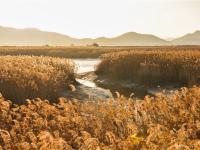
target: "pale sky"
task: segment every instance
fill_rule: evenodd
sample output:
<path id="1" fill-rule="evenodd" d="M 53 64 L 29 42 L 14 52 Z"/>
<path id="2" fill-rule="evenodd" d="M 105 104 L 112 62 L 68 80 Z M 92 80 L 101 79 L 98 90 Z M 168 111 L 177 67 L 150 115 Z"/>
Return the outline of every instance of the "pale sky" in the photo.
<path id="1" fill-rule="evenodd" d="M 80 38 L 89 37 L 93 38 L 102 36 L 111 37 L 119 35 L 126 32 L 133 32 L 153 34 L 163 38 L 183 36 L 184 34 L 193 32 L 196 30 L 200 30 L 200 0 L 0 0 L 0 26 L 6 26 L 20 28 L 32 27 L 47 31 L 51 31 L 65 34 L 73 37 Z"/>

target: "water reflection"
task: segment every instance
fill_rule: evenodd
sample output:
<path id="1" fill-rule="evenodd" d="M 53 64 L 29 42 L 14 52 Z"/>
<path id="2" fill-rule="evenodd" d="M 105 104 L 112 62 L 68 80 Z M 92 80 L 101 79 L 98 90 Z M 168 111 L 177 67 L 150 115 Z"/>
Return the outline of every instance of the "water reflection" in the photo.
<path id="1" fill-rule="evenodd" d="M 90 72 L 95 70 L 95 66 L 99 63 L 100 63 L 100 59 L 71 59 L 74 61 L 78 68 L 77 73 L 81 73 Z"/>
<path id="2" fill-rule="evenodd" d="M 75 80 L 82 84 L 88 87 L 97 87 L 97 86 L 94 82 L 86 80 L 81 79 L 77 79 Z"/>
<path id="3" fill-rule="evenodd" d="M 146 95 L 151 93 L 148 93 L 147 89 L 141 88 L 141 86 L 129 86 L 131 85 L 127 83 L 121 84 L 111 84 L 113 83 L 108 84 L 104 84 L 98 83 L 98 84 L 88 80 L 80 79 L 77 78 L 76 80 L 81 84 L 85 85 L 85 86 L 94 88 L 95 87 L 99 87 L 105 89 L 110 89 L 110 90 L 113 94 L 113 96 L 117 95 L 115 93 L 116 91 L 125 96 L 128 97 L 133 93 L 134 93 L 135 97 L 142 98 Z M 100 59 L 71 59 L 74 61 L 78 68 L 77 72 L 78 74 L 82 73 L 91 72 L 95 71 L 95 67 L 96 67 L 99 62 L 100 64 Z"/>

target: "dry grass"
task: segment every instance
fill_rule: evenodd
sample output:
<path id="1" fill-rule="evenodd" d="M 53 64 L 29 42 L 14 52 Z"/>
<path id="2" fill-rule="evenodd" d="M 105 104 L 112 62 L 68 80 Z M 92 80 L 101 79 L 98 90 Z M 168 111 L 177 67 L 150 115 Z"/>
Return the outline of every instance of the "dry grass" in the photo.
<path id="1" fill-rule="evenodd" d="M 105 52 L 117 51 L 115 50 L 119 48 L 114 48 L 113 50 L 107 49 L 109 48 L 95 47 L 73 47 L 59 47 L 41 46 L 23 46 L 25 47 L 20 46 L 14 47 L 16 46 L 11 47 L 9 46 L 7 47 L 0 47 L 0 55 L 25 55 L 44 56 L 58 57 L 69 58 L 97 58 L 102 54 L 107 53 Z"/>
<path id="2" fill-rule="evenodd" d="M 85 101 L 72 101 L 60 98 L 58 103 L 49 103 L 48 99 L 54 102 L 58 96 L 59 91 L 67 88 L 72 91 L 77 90 L 73 87 L 74 75 L 74 64 L 65 59 L 47 57 L 25 56 L 0 56 L 0 91 L 4 95 L 5 99 L 0 94 L 0 149 L 17 150 L 35 150 L 39 149 L 44 150 L 48 149 L 53 150 L 68 150 L 72 149 L 79 150 L 126 150 L 139 149 L 144 150 L 148 149 L 153 150 L 161 150 L 159 149 L 174 150 L 191 149 L 198 150 L 200 146 L 200 87 L 184 88 L 169 95 L 158 94 L 154 97 L 146 96 L 144 100 L 138 101 L 134 99 L 121 97 L 118 92 L 118 98 L 113 100 Z M 192 78 L 196 82 L 199 71 L 199 59 L 200 53 L 197 51 L 171 51 L 167 52 L 155 51 L 141 51 L 137 51 L 114 53 L 105 55 L 98 69 L 99 72 L 116 75 L 116 78 L 136 80 L 136 71 L 139 71 L 141 80 L 149 76 L 151 81 L 163 81 L 167 82 L 184 80 L 181 82 L 192 82 Z M 165 78 L 150 76 L 154 71 L 144 71 L 144 67 L 155 69 L 155 74 L 159 70 Z M 26 97 L 33 100 L 26 100 L 26 104 L 18 105 L 15 103 L 22 103 Z M 36 96 L 41 98 L 34 99 Z M 177 75 L 175 73 L 184 73 Z"/>
<path id="3" fill-rule="evenodd" d="M 66 88 L 69 84 L 73 83 L 75 79 L 74 75 L 74 71 L 75 67 L 73 63 L 66 59 L 54 58 L 48 57 L 26 56 L 0 56 L 0 91 L 6 98 L 14 100 L 19 103 L 23 102 L 26 98 L 36 98 L 38 97 L 43 98 L 54 99 L 58 97 L 58 93 L 64 88 Z"/>
<path id="4" fill-rule="evenodd" d="M 116 79 L 129 80 L 140 84 L 155 85 L 169 84 L 176 83 L 185 85 L 189 85 L 200 84 L 200 51 L 196 50 L 189 50 L 185 51 L 181 50 L 170 50 L 166 51 L 158 50 L 151 50 L 147 51 L 139 50 L 127 51 L 104 54 L 102 57 L 102 62 L 98 65 L 97 69 L 97 73 L 106 75 Z"/>
<path id="5" fill-rule="evenodd" d="M 192 149 L 197 150 L 200 146 L 200 88 L 196 87 L 190 88 L 192 89 L 183 88 L 179 91 L 177 91 L 170 97 L 161 94 L 154 97 L 147 97 L 142 101 L 139 102 L 132 99 L 127 99 L 120 96 L 118 99 L 105 101 L 90 101 L 86 102 L 74 101 L 70 101 L 60 98 L 59 103 L 57 104 L 51 104 L 46 100 L 36 99 L 27 101 L 27 104 L 19 106 L 15 105 L 1 97 L 0 100 L 0 149 L 22 149 L 24 150 L 35 149 L 47 150 L 45 149 L 58 150 L 72 149 L 87 150 L 129 150 L 136 149 L 147 150 L 145 149 L 156 150 L 164 149 L 169 150 L 187 150 Z"/>
<path id="6" fill-rule="evenodd" d="M 0 55 L 22 55 L 47 56 L 55 57 L 74 58 L 97 58 L 103 54 L 113 52 L 128 50 L 132 51 L 133 50 L 143 50 L 147 51 L 152 50 L 161 50 L 165 51 L 172 50 L 200 50 L 200 46 L 145 46 L 137 46 L 111 47 L 97 47 L 85 46 L 80 47 L 76 46 L 68 47 L 56 46 L 58 47 L 52 46 L 0 46 Z"/>

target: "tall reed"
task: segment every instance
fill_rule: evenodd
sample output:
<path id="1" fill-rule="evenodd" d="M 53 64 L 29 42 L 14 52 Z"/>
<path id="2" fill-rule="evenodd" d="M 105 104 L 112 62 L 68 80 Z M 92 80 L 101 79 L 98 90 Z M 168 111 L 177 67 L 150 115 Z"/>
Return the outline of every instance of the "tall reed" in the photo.
<path id="1" fill-rule="evenodd" d="M 84 101 L 72 101 L 61 98 L 57 104 L 51 104 L 46 100 L 36 99 L 30 100 L 29 99 L 25 105 L 15 105 L 10 102 L 12 101 L 6 101 L 1 95 L 0 100 L 0 149 L 43 149 L 66 150 L 70 150 L 74 149 L 81 150 L 96 150 L 100 149 L 105 150 L 130 150 L 134 149 L 147 150 L 158 150 L 162 149 L 171 150 L 184 150 L 191 149 L 198 150 L 200 146 L 200 87 L 194 87 L 190 89 L 184 88 L 171 94 L 171 96 L 160 94 L 155 97 L 146 96 L 144 100 L 140 101 L 136 101 L 133 99 L 128 99 L 120 96 L 114 100 Z"/>
<path id="2" fill-rule="evenodd" d="M 200 84 L 200 51 L 191 50 L 185 51 L 171 50 L 167 51 L 157 50 L 153 50 L 147 51 L 143 50 L 137 51 L 139 50 L 126 51 L 103 54 L 101 63 L 97 67 L 97 73 L 106 75 L 111 78 L 125 80 L 130 80 L 134 82 L 139 83 L 150 85 L 154 85 L 169 84 L 176 83 L 185 85 L 189 85 Z"/>
<path id="3" fill-rule="evenodd" d="M 25 56 L 0 56 L 0 91 L 6 98 L 21 102 L 27 98 L 34 98 L 38 97 L 43 98 L 54 99 L 58 96 L 59 92 L 75 81 L 75 77 L 74 73 L 75 67 L 74 63 L 66 59 L 55 58 L 47 57 Z"/>

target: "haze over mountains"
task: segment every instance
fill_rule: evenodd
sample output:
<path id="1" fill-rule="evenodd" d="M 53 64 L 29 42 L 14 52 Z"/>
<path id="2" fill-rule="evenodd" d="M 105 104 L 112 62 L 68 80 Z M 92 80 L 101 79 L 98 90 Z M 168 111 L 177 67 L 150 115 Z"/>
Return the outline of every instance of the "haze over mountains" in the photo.
<path id="1" fill-rule="evenodd" d="M 181 37 L 174 40 L 173 41 L 174 44 L 179 45 L 200 45 L 200 31 L 195 31 L 197 32 L 187 34 Z"/>
<path id="2" fill-rule="evenodd" d="M 49 45 L 65 46 L 76 45 L 89 45 L 93 43 L 97 43 L 102 46 L 149 46 L 170 45 L 200 45 L 200 31 L 197 31 L 193 33 L 184 35 L 184 36 L 175 39 L 171 41 L 169 41 L 165 40 L 153 35 L 149 34 L 141 34 L 134 32 L 129 32 L 116 37 L 110 38 L 101 37 L 99 38 L 93 39 L 87 38 L 83 39 L 79 39 L 73 38 L 69 36 L 53 32 L 49 32 L 38 30 L 40 29 L 33 28 L 17 29 L 8 27 L 4 27 L 0 26 L 0 45 L 4 45 L 8 46 L 13 45 L 19 46 L 23 45 L 28 46 Z"/>

